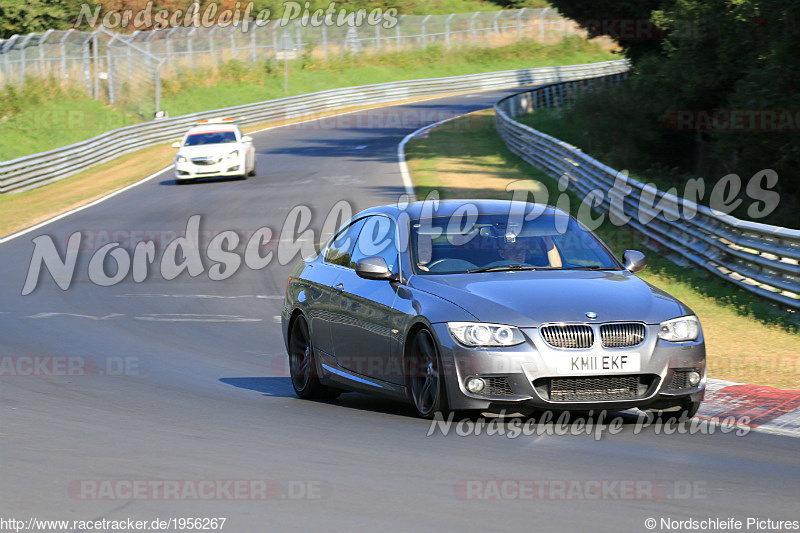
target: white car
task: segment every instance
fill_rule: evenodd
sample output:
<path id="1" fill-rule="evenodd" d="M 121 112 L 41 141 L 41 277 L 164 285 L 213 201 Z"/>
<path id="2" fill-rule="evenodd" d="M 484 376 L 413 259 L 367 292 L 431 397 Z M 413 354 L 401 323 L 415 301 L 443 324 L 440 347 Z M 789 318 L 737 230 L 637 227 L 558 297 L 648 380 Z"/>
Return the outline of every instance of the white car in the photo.
<path id="1" fill-rule="evenodd" d="M 181 141 L 176 141 L 172 146 L 179 149 L 175 159 L 175 176 L 177 183 L 181 184 L 198 178 L 213 177 L 236 177 L 244 179 L 248 176 L 254 176 L 256 172 L 256 156 L 252 137 L 243 134 L 240 128 L 234 124 L 232 118 L 200 120 L 194 127 L 190 129 Z"/>

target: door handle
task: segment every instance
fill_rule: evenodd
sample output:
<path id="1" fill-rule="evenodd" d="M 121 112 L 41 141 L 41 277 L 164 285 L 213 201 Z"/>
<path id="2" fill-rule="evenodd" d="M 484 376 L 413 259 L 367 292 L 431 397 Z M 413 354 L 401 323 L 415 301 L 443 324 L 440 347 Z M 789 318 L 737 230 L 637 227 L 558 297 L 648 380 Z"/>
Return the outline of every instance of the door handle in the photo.
<path id="1" fill-rule="evenodd" d="M 344 287 L 342 283 L 339 283 L 333 288 L 337 291 L 341 293 L 342 292 L 344 292 Z"/>

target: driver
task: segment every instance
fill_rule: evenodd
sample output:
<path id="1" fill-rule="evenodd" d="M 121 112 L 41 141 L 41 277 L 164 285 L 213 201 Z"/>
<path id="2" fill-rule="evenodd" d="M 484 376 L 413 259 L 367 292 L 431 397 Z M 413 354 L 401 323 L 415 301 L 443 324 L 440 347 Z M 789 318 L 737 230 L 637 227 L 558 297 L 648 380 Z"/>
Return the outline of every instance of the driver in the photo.
<path id="1" fill-rule="evenodd" d="M 527 257 L 528 251 L 527 246 L 524 245 L 518 237 L 513 240 L 507 239 L 502 239 L 500 245 L 498 252 L 500 256 L 503 260 L 510 261 L 516 263 L 525 264 L 527 261 Z"/>

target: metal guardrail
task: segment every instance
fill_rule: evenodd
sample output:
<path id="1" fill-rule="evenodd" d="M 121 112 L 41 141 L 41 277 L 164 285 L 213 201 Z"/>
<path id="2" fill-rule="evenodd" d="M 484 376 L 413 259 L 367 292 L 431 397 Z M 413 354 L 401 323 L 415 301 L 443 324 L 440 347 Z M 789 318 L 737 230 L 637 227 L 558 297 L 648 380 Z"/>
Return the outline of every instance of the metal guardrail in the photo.
<path id="1" fill-rule="evenodd" d="M 510 150 L 528 162 L 556 178 L 566 174 L 574 186 L 584 195 L 597 188 L 605 193 L 601 204 L 596 209 L 610 213 L 612 194 L 625 215 L 632 217 L 627 224 L 690 263 L 697 265 L 747 290 L 793 309 L 800 309 L 800 230 L 785 228 L 741 220 L 650 187 L 632 178 L 627 178 L 627 185 L 633 189 L 629 195 L 615 194 L 613 186 L 619 172 L 586 155 L 579 149 L 518 122 L 514 118 L 531 112 L 537 108 L 558 106 L 568 101 L 589 84 L 614 82 L 625 74 L 616 74 L 605 78 L 557 83 L 505 98 L 495 105 L 497 131 Z M 651 221 L 642 224 L 639 217 L 640 208 Z M 688 212 L 697 212 L 691 219 L 681 215 Z M 652 209 L 653 204 L 663 209 Z M 640 206 L 643 195 L 646 201 Z"/>
<path id="2" fill-rule="evenodd" d="M 0 163 L 0 193 L 19 192 L 32 189 L 68 177 L 93 166 L 152 145 L 178 139 L 198 120 L 222 115 L 234 117 L 239 125 L 252 125 L 273 122 L 285 122 L 322 113 L 343 109 L 415 98 L 470 91 L 515 87 L 603 76 L 624 71 L 627 67 L 625 60 L 590 64 L 534 68 L 473 75 L 396 82 L 329 90 L 298 96 L 227 108 L 143 123 L 118 129 L 76 144 Z"/>

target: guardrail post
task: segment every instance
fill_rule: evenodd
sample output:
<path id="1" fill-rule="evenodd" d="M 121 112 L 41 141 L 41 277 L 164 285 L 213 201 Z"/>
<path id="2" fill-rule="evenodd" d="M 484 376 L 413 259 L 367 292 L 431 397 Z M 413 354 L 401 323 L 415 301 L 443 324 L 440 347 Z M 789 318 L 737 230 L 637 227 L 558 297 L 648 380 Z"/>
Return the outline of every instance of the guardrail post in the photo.
<path id="1" fill-rule="evenodd" d="M 155 117 L 161 111 L 160 107 L 161 101 L 161 67 L 163 62 L 156 64 L 155 75 Z"/>
<path id="2" fill-rule="evenodd" d="M 60 63 L 61 65 L 62 77 L 67 80 L 68 76 L 66 60 L 67 54 L 65 41 L 70 37 L 74 29 L 70 28 L 64 35 L 59 42 L 60 46 L 61 54 L 61 59 Z"/>
<path id="3" fill-rule="evenodd" d="M 20 58 L 21 64 L 21 74 L 22 83 L 23 87 L 27 76 L 26 53 L 27 44 L 30 39 L 36 34 L 33 33 L 26 36 L 22 41 L 21 46 L 20 44 L 21 54 Z"/>
<path id="4" fill-rule="evenodd" d="M 218 27 L 214 26 L 210 28 L 208 36 L 209 44 L 209 56 L 211 63 L 211 67 L 214 72 L 217 70 L 217 65 L 214 56 L 214 33 Z"/>
<path id="5" fill-rule="evenodd" d="M 93 63 L 93 67 L 94 73 L 93 77 L 94 83 L 94 100 L 100 100 L 99 93 L 99 47 L 98 34 L 96 30 L 92 35 L 92 45 L 94 58 Z"/>
<path id="6" fill-rule="evenodd" d="M 187 52 L 189 57 L 190 69 L 193 70 L 194 68 L 194 60 L 193 39 L 193 35 L 196 31 L 198 27 L 193 27 L 188 33 L 186 38 L 187 46 Z"/>
<path id="7" fill-rule="evenodd" d="M 477 35 L 474 21 L 476 17 L 481 13 L 479 12 L 475 12 L 469 20 L 469 28 L 471 37 L 473 42 L 477 40 Z"/>
<path id="8" fill-rule="evenodd" d="M 451 13 L 446 19 L 445 23 L 446 29 L 445 28 L 446 43 L 446 47 L 449 49 L 451 45 L 451 21 L 455 14 L 456 13 Z"/>
<path id="9" fill-rule="evenodd" d="M 250 28 L 251 36 L 251 62 L 255 65 L 257 62 L 257 51 L 256 32 L 256 28 Z"/>
<path id="10" fill-rule="evenodd" d="M 326 62 L 328 59 L 328 52 L 327 29 L 327 24 L 325 21 L 321 26 L 322 47 L 323 51 L 323 58 Z"/>
<path id="11" fill-rule="evenodd" d="M 37 45 L 39 52 L 39 57 L 38 66 L 37 70 L 40 76 L 43 76 L 45 71 L 44 65 L 45 61 L 44 52 L 44 46 L 49 38 L 52 34 L 54 30 L 50 29 L 51 30 L 47 30 L 39 41 Z"/>
<path id="12" fill-rule="evenodd" d="M 547 7 L 541 11 L 540 16 L 541 36 L 541 40 L 542 44 L 546 44 L 546 28 L 545 13 L 551 8 Z"/>
<path id="13" fill-rule="evenodd" d="M 298 50 L 298 55 L 301 56 L 303 55 L 303 49 L 304 43 L 303 43 L 301 31 L 302 27 L 298 22 L 296 25 L 296 46 Z"/>
<path id="14" fill-rule="evenodd" d="M 106 62 L 108 86 L 109 90 L 109 102 L 112 106 L 115 104 L 114 81 L 113 69 L 111 55 L 111 46 L 114 39 L 113 37 L 106 45 L 107 47 L 107 57 Z"/>
<path id="15" fill-rule="evenodd" d="M 396 37 L 397 41 L 396 46 L 397 51 L 401 51 L 401 44 L 402 40 L 401 29 L 401 22 L 405 17 L 407 15 L 400 15 L 398 19 L 398 21 L 395 27 L 396 31 Z"/>
<path id="16" fill-rule="evenodd" d="M 16 35 L 14 35 L 8 39 L 3 41 L 0 45 L 0 53 L 3 57 L 4 67 L 4 86 L 8 86 L 12 83 L 11 76 L 11 69 L 8 52 L 13 44 L 13 42 L 19 37 Z"/>

